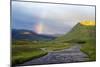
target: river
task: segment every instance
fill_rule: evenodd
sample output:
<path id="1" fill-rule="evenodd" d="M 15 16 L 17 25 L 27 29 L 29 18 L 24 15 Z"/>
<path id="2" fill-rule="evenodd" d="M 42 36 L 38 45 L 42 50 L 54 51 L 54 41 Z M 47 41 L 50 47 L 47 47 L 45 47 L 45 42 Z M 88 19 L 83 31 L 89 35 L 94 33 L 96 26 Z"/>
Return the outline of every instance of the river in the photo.
<path id="1" fill-rule="evenodd" d="M 54 64 L 63 63 L 67 63 L 80 62 L 88 61 L 89 59 L 87 55 L 81 51 L 80 50 L 81 46 L 79 45 L 75 45 L 70 48 L 58 51 L 56 51 L 48 52 L 48 54 L 42 57 L 35 59 L 33 59 L 22 64 L 20 64 L 17 66 L 22 65 L 20 66 L 26 65 L 24 66 L 29 65 L 36 65 L 49 64 Z"/>

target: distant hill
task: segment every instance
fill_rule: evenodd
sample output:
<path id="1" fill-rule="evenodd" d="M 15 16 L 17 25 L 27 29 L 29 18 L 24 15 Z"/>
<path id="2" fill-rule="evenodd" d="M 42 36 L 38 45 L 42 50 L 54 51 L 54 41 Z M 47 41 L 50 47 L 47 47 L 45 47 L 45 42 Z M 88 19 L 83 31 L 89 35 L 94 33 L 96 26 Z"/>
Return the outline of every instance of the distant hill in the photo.
<path id="1" fill-rule="evenodd" d="M 12 39 L 19 40 L 51 40 L 56 38 L 54 36 L 46 35 L 41 35 L 43 34 L 40 35 L 34 32 L 29 30 L 25 30 L 21 29 L 22 30 L 16 29 L 12 29 Z"/>

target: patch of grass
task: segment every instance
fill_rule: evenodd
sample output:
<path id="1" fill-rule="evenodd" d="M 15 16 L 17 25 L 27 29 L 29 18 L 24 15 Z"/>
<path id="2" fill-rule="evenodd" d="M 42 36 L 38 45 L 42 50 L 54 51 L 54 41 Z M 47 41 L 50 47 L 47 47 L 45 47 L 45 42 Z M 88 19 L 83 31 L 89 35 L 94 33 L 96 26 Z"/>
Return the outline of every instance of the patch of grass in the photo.
<path id="1" fill-rule="evenodd" d="M 12 65 L 14 65 L 22 63 L 29 60 L 37 58 L 43 56 L 47 54 L 48 53 L 40 49 L 35 49 L 31 47 L 26 46 L 28 47 L 21 46 L 23 47 L 13 47 L 12 52 Z"/>
<path id="2" fill-rule="evenodd" d="M 69 48 L 70 46 L 71 48 L 71 44 L 67 43 L 57 43 L 59 44 L 56 43 L 55 45 L 51 45 L 47 47 L 44 47 L 48 50 L 46 51 L 57 51 Z"/>
<path id="3" fill-rule="evenodd" d="M 95 61 L 96 59 L 96 43 L 95 45 L 94 41 L 90 41 L 92 42 L 89 42 L 85 44 L 82 45 L 81 51 L 82 51 L 88 55 L 89 57 L 89 61 Z"/>

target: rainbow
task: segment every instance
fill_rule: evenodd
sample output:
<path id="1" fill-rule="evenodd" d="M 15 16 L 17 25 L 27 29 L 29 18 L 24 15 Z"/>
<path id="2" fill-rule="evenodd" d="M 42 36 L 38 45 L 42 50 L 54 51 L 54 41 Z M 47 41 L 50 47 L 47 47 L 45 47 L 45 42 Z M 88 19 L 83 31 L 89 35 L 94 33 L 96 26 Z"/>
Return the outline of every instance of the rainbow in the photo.
<path id="1" fill-rule="evenodd" d="M 40 34 L 43 33 L 43 24 L 42 23 L 38 23 L 37 25 L 36 23 L 35 29 L 36 33 Z"/>
<path id="2" fill-rule="evenodd" d="M 35 25 L 35 29 L 36 33 L 41 34 L 43 33 L 44 26 L 43 22 L 40 21 L 36 23 L 38 24 Z M 42 19 L 46 17 L 48 12 L 45 12 L 45 11 L 40 15 L 40 19 L 41 17 Z"/>

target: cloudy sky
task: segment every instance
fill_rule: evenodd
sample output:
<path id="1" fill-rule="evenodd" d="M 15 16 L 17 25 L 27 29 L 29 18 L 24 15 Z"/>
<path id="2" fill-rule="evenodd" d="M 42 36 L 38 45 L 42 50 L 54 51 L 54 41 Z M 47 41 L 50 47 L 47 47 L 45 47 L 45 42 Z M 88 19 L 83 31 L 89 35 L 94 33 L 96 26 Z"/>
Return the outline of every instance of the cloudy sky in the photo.
<path id="1" fill-rule="evenodd" d="M 39 34 L 62 34 L 66 33 L 74 26 L 78 23 L 83 20 L 95 20 L 95 7 L 93 6 L 86 6 L 72 5 L 56 4 L 39 3 L 29 2 L 19 2 L 13 1 L 12 4 L 12 28 L 15 29 L 25 29 L 34 31 Z"/>

